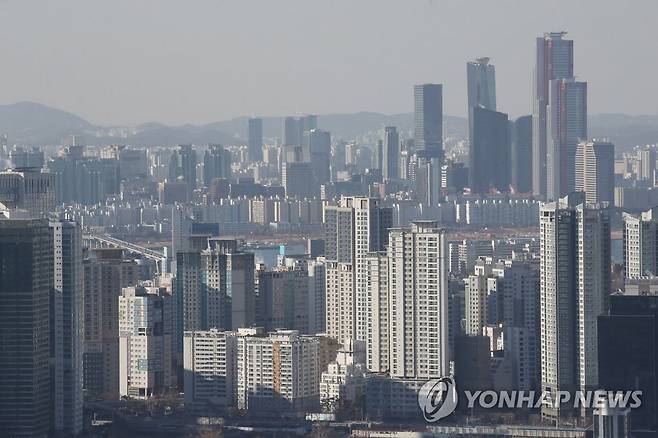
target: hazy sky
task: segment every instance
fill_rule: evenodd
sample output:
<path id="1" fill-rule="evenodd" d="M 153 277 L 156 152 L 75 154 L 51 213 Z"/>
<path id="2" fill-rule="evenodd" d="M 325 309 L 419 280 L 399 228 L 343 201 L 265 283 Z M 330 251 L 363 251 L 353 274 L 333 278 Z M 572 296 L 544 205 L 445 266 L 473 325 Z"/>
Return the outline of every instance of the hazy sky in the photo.
<path id="1" fill-rule="evenodd" d="M 437 81 L 444 84 L 444 112 L 458 116 L 466 113 L 465 63 L 474 57 L 489 56 L 496 67 L 498 109 L 516 116 L 530 112 L 535 37 L 545 32 L 565 30 L 575 42 L 575 71 L 579 79 L 589 81 L 589 113 L 616 112 L 658 115 L 658 37 L 656 33 L 657 0 L 477 0 L 11 0 L 0 0 L 0 104 L 29 100 L 68 110 L 100 124 L 135 124 L 152 120 L 171 124 L 208 122 L 244 115 L 272 115 L 369 111 L 395 113 L 412 111 L 412 84 Z"/>

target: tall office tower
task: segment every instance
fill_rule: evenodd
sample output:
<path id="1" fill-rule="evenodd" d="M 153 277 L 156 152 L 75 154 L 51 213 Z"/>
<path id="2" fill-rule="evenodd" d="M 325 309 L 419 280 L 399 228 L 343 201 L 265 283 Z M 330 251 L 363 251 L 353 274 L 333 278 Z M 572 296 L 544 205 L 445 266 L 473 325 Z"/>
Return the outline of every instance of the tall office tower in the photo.
<path id="1" fill-rule="evenodd" d="M 282 167 L 282 173 L 281 177 L 283 186 L 287 197 L 296 197 L 302 199 L 310 199 L 319 196 L 319 188 L 316 177 L 313 170 L 313 164 L 309 162 L 285 162 Z"/>
<path id="2" fill-rule="evenodd" d="M 318 129 L 318 124 L 317 115 L 310 114 L 299 117 L 298 121 L 300 128 L 300 139 L 302 138 L 301 136 L 306 132 L 311 130 Z"/>
<path id="3" fill-rule="evenodd" d="M 169 171 L 169 182 L 181 181 L 186 183 L 189 195 L 196 189 L 197 175 L 196 176 L 197 157 L 196 152 L 191 145 L 179 145 L 173 152 L 170 158 Z"/>
<path id="4" fill-rule="evenodd" d="M 83 261 L 84 277 L 84 336 L 83 375 L 85 392 L 91 397 L 110 399 L 119 399 L 119 297 L 123 288 L 136 285 L 139 278 L 139 267 L 135 261 L 124 259 L 123 249 L 95 249 L 89 251 L 88 257 Z"/>
<path id="5" fill-rule="evenodd" d="M 638 164 L 636 174 L 638 180 L 650 180 L 653 187 L 654 175 L 656 168 L 656 153 L 655 149 L 642 149 L 637 151 L 637 162 Z"/>
<path id="6" fill-rule="evenodd" d="M 548 136 L 546 163 L 547 169 L 547 199 L 555 200 L 568 194 L 575 190 L 575 160 L 577 144 L 587 138 L 587 84 L 583 82 L 577 82 L 571 78 L 551 81 L 551 102 L 548 108 Z"/>
<path id="7" fill-rule="evenodd" d="M 442 159 L 437 157 L 429 157 L 421 151 L 416 155 L 415 170 L 413 163 L 410 167 L 413 172 L 410 176 L 414 177 L 416 184 L 416 195 L 419 202 L 426 206 L 430 207 L 437 206 L 442 194 L 441 187 Z"/>
<path id="8" fill-rule="evenodd" d="M 510 174 L 511 178 L 511 185 L 517 193 L 532 193 L 532 115 L 520 117 L 510 123 L 511 131 L 511 145 L 510 156 L 511 170 Z"/>
<path id="9" fill-rule="evenodd" d="M 229 179 L 231 178 L 231 153 L 225 149 L 220 145 L 209 145 L 209 146 L 204 155 L 203 179 L 205 187 L 210 187 L 213 180 L 218 178 Z"/>
<path id="10" fill-rule="evenodd" d="M 383 165 L 384 157 L 383 159 L 384 149 L 384 144 L 382 140 L 377 140 L 376 147 L 373 158 L 373 168 L 376 169 L 382 170 L 383 169 Z"/>
<path id="11" fill-rule="evenodd" d="M 332 149 L 331 166 L 332 180 L 335 180 L 337 172 L 342 171 L 346 169 L 346 143 L 342 141 L 339 141 L 333 145 Z"/>
<path id="12" fill-rule="evenodd" d="M 330 133 L 316 128 L 305 132 L 303 138 L 304 161 L 309 161 L 318 184 L 325 184 L 330 181 L 331 137 Z"/>
<path id="13" fill-rule="evenodd" d="M 469 120 L 469 137 L 473 129 L 473 122 L 470 117 L 470 109 L 476 107 L 496 111 L 495 68 L 495 67 L 489 63 L 489 57 L 483 57 L 467 63 L 467 89 Z"/>
<path id="14" fill-rule="evenodd" d="M 173 355 L 173 306 L 171 293 L 165 289 L 146 284 L 133 287 L 123 288 L 119 301 L 119 367 L 120 371 L 119 388 L 120 395 L 139 399 L 143 399 L 164 395 L 173 385 L 172 359 Z"/>
<path id="15" fill-rule="evenodd" d="M 185 331 L 184 336 L 184 369 L 185 407 L 197 415 L 213 415 L 235 405 L 235 384 L 237 377 L 237 333 L 212 329 L 207 331 Z"/>
<path id="16" fill-rule="evenodd" d="M 623 242 L 623 249 L 625 278 L 639 278 L 645 276 L 654 276 L 658 275 L 658 206 L 637 215 L 633 215 L 628 213 L 623 214 L 624 229 Z"/>
<path id="17" fill-rule="evenodd" d="M 547 33 L 542 37 L 536 38 L 536 61 L 534 73 L 533 98 L 533 122 L 532 133 L 533 137 L 532 160 L 533 193 L 536 195 L 545 196 L 547 192 L 547 175 L 546 162 L 549 137 L 547 125 L 547 107 L 550 103 L 550 92 L 549 83 L 553 80 L 573 77 L 573 41 L 564 39 L 566 32 L 559 32 L 555 33 Z"/>
<path id="18" fill-rule="evenodd" d="M 319 407 L 319 382 L 321 373 L 320 364 L 320 343 L 317 337 L 300 335 L 296 331 L 282 330 L 271 333 L 267 336 L 255 329 L 239 329 L 237 339 L 237 408 L 258 412 L 272 411 L 277 412 L 312 412 Z"/>
<path id="19" fill-rule="evenodd" d="M 394 180 L 399 179 L 400 143 L 399 135 L 397 131 L 396 127 L 385 127 L 385 132 L 384 136 L 382 160 L 382 176 L 384 180 Z"/>
<path id="20" fill-rule="evenodd" d="M 656 370 L 658 366 L 658 295 L 626 295 L 615 294 L 610 296 L 610 313 L 598 317 L 598 341 L 599 385 L 600 389 L 610 391 L 642 391 L 641 406 L 631 410 L 631 423 L 634 430 L 656 431 L 658 427 L 658 382 L 656 378 Z"/>
<path id="21" fill-rule="evenodd" d="M 437 223 L 433 221 L 412 222 L 411 228 L 390 229 L 387 252 L 389 266 L 388 279 L 389 301 L 389 368 L 391 377 L 421 379 L 432 378 L 449 375 L 448 310 L 448 269 L 447 238 L 444 230 L 437 228 Z"/>
<path id="22" fill-rule="evenodd" d="M 249 157 L 251 161 L 263 161 L 263 122 L 261 118 L 250 118 L 248 121 L 248 145 Z"/>
<path id="23" fill-rule="evenodd" d="M 38 217 L 55 210 L 55 176 L 50 173 L 42 173 L 41 170 L 29 169 L 22 170 L 8 170 L 0 172 L 0 203 L 4 204 L 7 208 L 27 210 L 33 216 Z"/>
<path id="24" fill-rule="evenodd" d="M 588 203 L 608 202 L 610 206 L 614 204 L 614 145 L 609 142 L 596 140 L 579 142 L 576 149 L 575 166 L 575 191 L 586 192 L 586 199 Z"/>
<path id="25" fill-rule="evenodd" d="M 423 150 L 429 156 L 443 159 L 443 140 L 442 121 L 443 117 L 442 88 L 442 84 L 423 84 L 414 86 L 414 116 L 415 120 L 414 139 L 415 147 L 418 151 Z"/>
<path id="26" fill-rule="evenodd" d="M 50 222 L 50 228 L 53 234 L 53 291 L 50 296 L 51 386 L 51 407 L 53 415 L 53 428 L 56 434 L 76 435 L 82 431 L 83 423 L 83 379 L 84 301 L 82 251 L 82 235 L 80 226 L 71 222 Z"/>
<path id="27" fill-rule="evenodd" d="M 282 132 L 282 146 L 286 146 L 297 147 L 301 146 L 300 128 L 300 124 L 299 120 L 293 117 L 285 117 L 283 121 Z"/>
<path id="28" fill-rule="evenodd" d="M 607 204 L 586 204 L 584 192 L 576 192 L 555 202 L 543 204 L 540 210 L 540 278 L 541 346 L 542 368 L 541 372 L 542 390 L 546 392 L 586 390 L 596 389 L 598 381 L 596 320 L 598 316 L 606 313 L 610 288 L 610 220 Z M 573 404 L 552 406 L 546 403 L 542 408 L 542 413 L 547 416 L 561 417 L 573 414 Z"/>
<path id="29" fill-rule="evenodd" d="M 385 250 L 387 242 L 388 230 L 392 225 L 392 209 L 381 207 L 378 199 L 361 197 L 342 197 L 337 206 L 325 206 L 323 210 L 326 266 L 326 301 L 327 311 L 326 315 L 327 333 L 341 342 L 348 338 L 360 340 L 367 340 L 368 327 L 369 297 L 367 291 L 368 276 L 365 257 L 369 252 Z"/>
<path id="30" fill-rule="evenodd" d="M 46 220 L 0 220 L 0 317 L 0 410 L 0 425 L 3 435 L 21 437 L 47 437 L 51 424 L 51 384 L 50 371 L 49 302 L 53 285 L 53 234 Z"/>
<path id="31" fill-rule="evenodd" d="M 471 134 L 469 153 L 469 183 L 472 193 L 485 194 L 493 190 L 504 192 L 509 191 L 510 177 L 510 159 L 509 122 L 506 114 L 478 107 L 470 107 L 470 119 L 473 125 L 473 130 Z"/>

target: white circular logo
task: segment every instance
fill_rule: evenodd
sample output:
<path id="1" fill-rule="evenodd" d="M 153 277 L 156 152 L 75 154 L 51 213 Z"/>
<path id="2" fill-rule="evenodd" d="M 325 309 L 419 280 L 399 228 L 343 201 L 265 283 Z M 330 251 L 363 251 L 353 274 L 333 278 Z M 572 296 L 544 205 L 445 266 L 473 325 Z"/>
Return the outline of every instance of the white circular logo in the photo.
<path id="1" fill-rule="evenodd" d="M 453 377 L 441 377 L 443 378 L 432 379 L 425 383 L 421 388 L 418 394 L 418 403 L 421 410 L 426 421 L 431 422 L 435 422 L 453 413 L 457 406 L 458 396 L 455 381 Z"/>

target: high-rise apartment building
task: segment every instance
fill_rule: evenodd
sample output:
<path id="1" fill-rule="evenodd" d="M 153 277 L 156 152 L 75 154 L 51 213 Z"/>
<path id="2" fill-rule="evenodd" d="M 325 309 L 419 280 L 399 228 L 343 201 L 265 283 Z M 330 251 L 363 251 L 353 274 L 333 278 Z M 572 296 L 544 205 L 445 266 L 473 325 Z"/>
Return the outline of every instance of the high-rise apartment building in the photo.
<path id="1" fill-rule="evenodd" d="M 573 77 L 573 41 L 564 39 L 566 32 L 547 33 L 542 37 L 536 38 L 536 58 L 533 89 L 533 122 L 532 133 L 533 137 L 532 160 L 533 194 L 538 195 L 546 195 L 547 173 L 547 147 L 550 135 L 547 126 L 548 119 L 547 108 L 550 103 L 550 82 L 553 80 Z"/>
<path id="2" fill-rule="evenodd" d="M 577 144 L 587 139 L 587 82 L 576 82 L 573 78 L 552 80 L 550 84 L 551 93 L 548 108 L 548 134 L 546 159 L 547 173 L 547 200 L 556 200 L 567 195 L 575 190 L 575 179 L 576 167 L 575 163 Z"/>
<path id="3" fill-rule="evenodd" d="M 0 308 L 0 427 L 4 435 L 15 437 L 48 437 L 52 419 L 50 363 L 50 321 L 49 314 L 50 300 L 53 288 L 53 234 L 46 220 L 0 220 Z"/>
<path id="4" fill-rule="evenodd" d="M 259 411 L 308 412 L 319 407 L 320 359 L 320 343 L 317 337 L 300 335 L 296 331 L 280 330 L 266 336 L 256 329 L 239 329 L 237 339 L 237 371 L 236 376 L 237 408 L 258 412 Z"/>
<path id="5" fill-rule="evenodd" d="M 442 121 L 443 117 L 442 84 L 422 84 L 414 86 L 414 143 L 417 150 L 425 150 L 428 155 L 443 159 L 443 138 Z"/>
<path id="6" fill-rule="evenodd" d="M 228 239 L 210 239 L 207 249 L 181 252 L 177 253 L 177 273 L 176 282 L 177 312 L 180 316 L 177 336 L 182 336 L 183 331 L 207 330 L 213 328 L 228 330 L 251 326 L 255 321 L 254 254 L 238 251 L 236 241 Z"/>
<path id="7" fill-rule="evenodd" d="M 610 206 L 614 205 L 614 145 L 606 141 L 598 141 L 583 141 L 578 143 L 576 151 L 575 162 L 575 190 L 581 192 L 585 192 L 587 203 L 607 202 Z"/>
<path id="8" fill-rule="evenodd" d="M 623 242 L 624 270 L 627 279 L 658 275 L 658 206 L 637 215 L 633 215 L 628 213 L 623 214 L 624 229 Z"/>
<path id="9" fill-rule="evenodd" d="M 559 391 L 593 390 L 598 383 L 597 340 L 597 317 L 606 313 L 610 288 L 610 220 L 607 205 L 586 203 L 585 193 L 576 192 L 555 202 L 543 204 L 540 210 L 540 301 L 542 327 L 541 334 L 541 378 L 543 391 L 553 394 Z M 568 405 L 559 404 L 555 406 L 545 404 L 542 408 L 542 414 L 558 417 L 573 414 Z"/>
<path id="10" fill-rule="evenodd" d="M 366 341 L 368 330 L 367 317 L 370 305 L 367 290 L 368 277 L 365 257 L 370 252 L 383 250 L 387 242 L 388 230 L 392 225 L 392 209 L 380 207 L 379 201 L 373 198 L 353 197 L 343 197 L 337 206 L 324 206 L 324 227 L 326 270 L 326 301 L 327 311 L 326 315 L 327 333 L 341 342 L 348 338 Z"/>
<path id="11" fill-rule="evenodd" d="M 31 216 L 38 217 L 55 210 L 55 175 L 50 173 L 43 172 L 39 169 L 20 169 L 18 170 L 8 170 L 0 172 L 0 203 L 6 207 L 12 209 L 16 209 L 27 210 Z"/>
<path id="12" fill-rule="evenodd" d="M 163 395 L 173 386 L 174 369 L 172 371 L 173 353 L 173 329 L 174 321 L 172 295 L 164 288 L 155 287 L 148 284 L 141 284 L 134 287 L 123 288 L 119 301 L 119 392 L 121 396 L 142 399 Z"/>
<path id="13" fill-rule="evenodd" d="M 395 229 L 390 230 L 387 254 L 389 267 L 387 280 L 389 297 L 389 309 L 388 316 L 389 372 L 392 377 L 408 379 L 425 379 L 449 375 L 448 310 L 448 264 L 447 241 L 445 231 L 437 227 L 437 223 L 433 221 L 412 222 L 411 228 Z"/>
<path id="14" fill-rule="evenodd" d="M 104 249 L 92 249 L 83 263 L 84 275 L 84 342 L 83 367 L 84 389 L 89 396 L 110 399 L 119 399 L 119 298 L 123 288 L 137 285 L 139 278 L 139 266 L 135 261 L 125 259 L 122 249 Z"/>
<path id="15" fill-rule="evenodd" d="M 249 157 L 251 161 L 263 161 L 263 120 L 260 118 L 250 118 L 248 121 L 248 145 Z"/>
<path id="16" fill-rule="evenodd" d="M 184 335 L 184 375 L 185 403 L 186 409 L 191 411 L 198 415 L 215 415 L 219 412 L 235 405 L 236 401 L 234 384 L 236 379 L 237 368 L 237 345 L 235 332 L 212 329 L 207 331 L 186 331 Z"/>
<path id="17" fill-rule="evenodd" d="M 382 178 L 385 180 L 395 180 L 399 178 L 400 148 L 400 139 L 396 127 L 384 127 L 384 140 L 382 145 L 381 162 Z"/>

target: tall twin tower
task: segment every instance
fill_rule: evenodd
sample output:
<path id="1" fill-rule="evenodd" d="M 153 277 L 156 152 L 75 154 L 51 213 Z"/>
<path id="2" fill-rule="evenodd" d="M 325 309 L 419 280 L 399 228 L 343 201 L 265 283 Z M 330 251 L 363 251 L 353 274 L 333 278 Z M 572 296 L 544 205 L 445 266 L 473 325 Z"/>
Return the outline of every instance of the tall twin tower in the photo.
<path id="1" fill-rule="evenodd" d="M 536 62 L 534 75 L 532 163 L 533 177 L 533 194 L 552 200 L 560 198 L 575 190 L 576 154 L 578 143 L 587 139 L 587 83 L 576 81 L 574 77 L 573 58 L 573 41 L 565 39 L 566 32 L 548 33 L 536 40 Z"/>
<path id="2" fill-rule="evenodd" d="M 546 33 L 536 41 L 536 63 L 534 73 L 532 118 L 526 115 L 509 124 L 507 114 L 496 111 L 495 70 L 487 58 L 479 58 L 467 64 L 469 131 L 470 146 L 469 161 L 469 185 L 473 193 L 485 193 L 491 190 L 506 191 L 511 187 L 520 192 L 531 192 L 548 200 L 555 200 L 567 195 L 577 189 L 578 145 L 587 139 L 587 83 L 575 80 L 573 65 L 573 41 L 565 39 L 566 32 Z"/>

